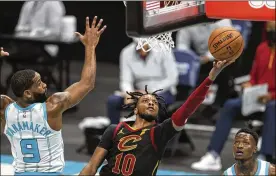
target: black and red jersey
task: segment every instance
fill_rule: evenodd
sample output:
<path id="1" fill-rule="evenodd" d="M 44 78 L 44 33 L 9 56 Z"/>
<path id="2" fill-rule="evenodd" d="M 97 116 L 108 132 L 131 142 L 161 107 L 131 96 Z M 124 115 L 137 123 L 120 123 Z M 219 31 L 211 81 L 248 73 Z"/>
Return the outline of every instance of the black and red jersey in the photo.
<path id="1" fill-rule="evenodd" d="M 136 130 L 131 128 L 134 122 L 122 122 L 116 126 L 112 125 L 106 130 L 100 142 L 99 147 L 106 149 L 108 153 L 105 159 L 109 162 L 101 169 L 100 174 L 101 176 L 106 175 L 110 176 L 115 175 L 123 175 L 127 176 L 131 175 L 138 176 L 143 176 L 156 175 L 157 169 L 160 161 L 165 149 L 166 145 L 170 139 L 172 139 L 175 134 L 182 129 L 187 121 L 189 116 L 195 112 L 195 111 L 204 100 L 209 88 L 213 81 L 208 77 L 203 81 L 195 91 L 191 94 L 187 100 L 177 111 L 173 113 L 172 117 L 159 124 L 156 124 Z"/>
<path id="2" fill-rule="evenodd" d="M 122 175 L 127 176 L 132 175 L 137 176 L 141 176 L 156 175 L 157 169 L 160 161 L 165 149 L 167 143 L 177 132 L 173 127 L 171 118 L 166 120 L 160 124 L 156 124 L 139 129 L 134 129 L 131 127 L 134 122 L 122 122 L 116 126 L 112 125 L 108 128 L 102 137 L 99 147 L 101 147 L 109 151 L 106 157 L 108 164 L 102 167 L 100 173 L 101 176 Z"/>

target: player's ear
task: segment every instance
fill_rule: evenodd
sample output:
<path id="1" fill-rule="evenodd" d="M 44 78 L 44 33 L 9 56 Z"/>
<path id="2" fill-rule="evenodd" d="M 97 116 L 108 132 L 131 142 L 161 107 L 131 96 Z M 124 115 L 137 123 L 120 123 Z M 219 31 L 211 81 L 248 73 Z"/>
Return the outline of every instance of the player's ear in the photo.
<path id="1" fill-rule="evenodd" d="M 257 146 L 255 146 L 253 153 L 256 154 L 258 150 Z"/>
<path id="2" fill-rule="evenodd" d="M 24 96 L 25 97 L 29 99 L 33 98 L 32 97 L 31 91 L 29 90 L 25 90 L 23 94 Z"/>
<path id="3" fill-rule="evenodd" d="M 134 110 L 134 114 L 137 115 L 138 111 L 138 109 L 136 107 Z"/>

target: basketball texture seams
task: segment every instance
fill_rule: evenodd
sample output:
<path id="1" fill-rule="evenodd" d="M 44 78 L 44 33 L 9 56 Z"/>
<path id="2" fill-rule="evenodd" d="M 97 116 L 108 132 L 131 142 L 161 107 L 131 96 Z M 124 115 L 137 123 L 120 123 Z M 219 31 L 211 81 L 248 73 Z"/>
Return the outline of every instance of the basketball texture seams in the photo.
<path id="1" fill-rule="evenodd" d="M 222 37 L 220 36 L 224 34 L 227 32 L 232 31 L 236 31 L 234 30 L 226 30 L 221 33 L 216 35 L 213 36 L 215 37 L 211 37 L 213 33 L 214 32 L 215 32 L 214 30 L 210 36 L 208 43 L 209 49 L 211 46 L 211 45 L 214 41 L 215 40 L 217 39 L 218 41 L 218 37 Z"/>
<path id="2" fill-rule="evenodd" d="M 241 54 L 243 50 L 244 44 L 243 45 L 244 42 L 242 37 L 240 33 L 235 29 L 231 27 L 220 27 L 222 28 L 218 28 L 213 31 L 209 38 L 208 45 L 210 53 L 211 53 L 216 60 L 228 60 L 237 59 Z"/>
<path id="3" fill-rule="evenodd" d="M 219 60 L 229 60 L 236 59 L 242 54 L 244 45 L 243 41 L 242 36 L 240 36 L 236 39 L 242 40 L 240 42 L 236 42 L 236 44 L 240 44 L 239 47 L 236 48 L 239 48 L 235 53 L 229 56 L 229 54 L 228 54 L 228 56 L 224 58 L 223 56 L 224 56 L 227 55 L 228 51 L 229 52 L 228 50 L 226 51 L 224 52 L 226 53 L 221 54 L 222 56 L 217 56 L 221 59 Z M 229 42 L 228 46 L 230 44 Z M 234 41 L 236 41 L 235 39 Z"/>

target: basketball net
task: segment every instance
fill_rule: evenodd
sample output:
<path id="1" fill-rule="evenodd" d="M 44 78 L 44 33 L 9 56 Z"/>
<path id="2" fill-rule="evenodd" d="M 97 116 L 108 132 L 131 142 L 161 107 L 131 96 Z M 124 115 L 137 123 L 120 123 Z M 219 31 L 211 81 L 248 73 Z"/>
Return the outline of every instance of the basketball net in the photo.
<path id="1" fill-rule="evenodd" d="M 165 32 L 167 33 L 162 33 L 155 35 L 151 36 L 148 38 L 135 38 L 135 40 L 137 43 L 136 51 L 141 49 L 145 52 L 148 52 L 152 50 L 156 52 L 163 52 L 164 54 L 171 53 L 172 49 L 172 48 L 176 47 L 174 46 L 174 42 L 172 38 L 172 32 Z M 167 7 L 169 5 L 176 5 L 180 3 L 179 1 L 165 1 L 165 7 Z M 143 47 L 146 45 L 148 45 L 148 49 L 147 50 Z M 124 5 L 127 6 L 126 1 L 123 1 Z"/>
<path id="2" fill-rule="evenodd" d="M 149 37 L 150 38 L 137 38 L 137 45 L 136 50 L 140 50 L 141 48 L 144 52 L 148 52 L 152 50 L 156 52 L 163 52 L 164 54 L 169 53 L 170 53 L 172 48 L 174 48 L 174 42 L 171 35 L 173 34 L 170 32 L 167 33 L 157 34 L 157 35 Z M 149 46 L 147 50 L 145 50 L 144 46 L 147 45 Z"/>

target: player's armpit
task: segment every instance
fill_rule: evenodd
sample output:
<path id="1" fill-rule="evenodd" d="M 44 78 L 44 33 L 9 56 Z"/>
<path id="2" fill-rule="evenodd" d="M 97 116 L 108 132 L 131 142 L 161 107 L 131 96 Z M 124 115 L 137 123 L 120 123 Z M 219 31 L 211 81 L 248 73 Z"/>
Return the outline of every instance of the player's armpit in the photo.
<path id="1" fill-rule="evenodd" d="M 270 163 L 269 172 L 269 176 L 275 176 L 276 174 L 276 169 L 275 165 L 271 164 Z"/>
<path id="2" fill-rule="evenodd" d="M 97 147 L 94 152 L 89 162 L 83 169 L 80 173 L 79 175 L 95 175 L 99 166 L 101 165 L 104 160 L 104 159 L 108 152 L 106 149 L 99 147 Z"/>

